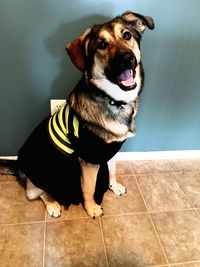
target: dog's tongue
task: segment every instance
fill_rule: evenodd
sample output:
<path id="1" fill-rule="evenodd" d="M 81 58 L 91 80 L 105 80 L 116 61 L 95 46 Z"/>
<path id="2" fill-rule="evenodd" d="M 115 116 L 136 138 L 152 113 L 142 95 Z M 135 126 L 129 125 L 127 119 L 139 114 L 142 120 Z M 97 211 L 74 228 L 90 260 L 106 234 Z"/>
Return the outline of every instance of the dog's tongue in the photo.
<path id="1" fill-rule="evenodd" d="M 123 85 L 128 87 L 129 86 L 133 85 L 134 83 L 134 79 L 132 70 L 128 70 L 130 69 L 126 70 L 120 74 L 117 78 L 119 83 L 123 84 Z"/>

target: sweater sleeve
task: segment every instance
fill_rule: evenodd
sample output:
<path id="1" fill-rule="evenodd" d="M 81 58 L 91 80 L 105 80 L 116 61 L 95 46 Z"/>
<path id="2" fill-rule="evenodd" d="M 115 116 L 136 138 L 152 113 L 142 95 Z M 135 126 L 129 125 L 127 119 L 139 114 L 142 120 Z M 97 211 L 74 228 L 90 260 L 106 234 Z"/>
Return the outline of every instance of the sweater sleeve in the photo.
<path id="1" fill-rule="evenodd" d="M 75 152 L 77 156 L 90 163 L 95 164 L 104 164 L 110 160 L 119 150 L 124 142 L 115 142 L 107 144 L 103 139 L 97 136 L 87 129 L 88 128 L 81 127 L 79 130 L 79 136 L 78 138 L 74 136 L 69 134 L 68 138 L 69 137 L 70 141 L 74 148 Z"/>

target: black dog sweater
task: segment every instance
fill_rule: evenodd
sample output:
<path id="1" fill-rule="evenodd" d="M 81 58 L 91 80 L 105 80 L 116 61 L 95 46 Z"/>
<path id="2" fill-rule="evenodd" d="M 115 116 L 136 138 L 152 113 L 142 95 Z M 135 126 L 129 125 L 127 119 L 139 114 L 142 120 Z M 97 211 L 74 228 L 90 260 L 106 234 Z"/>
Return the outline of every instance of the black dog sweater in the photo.
<path id="1" fill-rule="evenodd" d="M 67 206 L 72 203 L 77 204 L 83 201 L 82 196 L 80 178 L 81 172 L 78 159 L 78 156 L 87 162 L 94 164 L 100 164 L 94 197 L 97 204 L 102 202 L 103 196 L 109 185 L 109 175 L 107 163 L 118 151 L 124 142 L 115 142 L 107 144 L 103 139 L 97 136 L 86 128 L 83 122 L 68 103 L 60 109 L 60 111 L 51 117 L 44 120 L 32 133 L 28 138 L 23 146 L 19 151 L 18 158 L 19 167 L 26 175 L 30 179 L 34 185 L 42 189 L 52 195 L 56 200 L 66 204 Z"/>

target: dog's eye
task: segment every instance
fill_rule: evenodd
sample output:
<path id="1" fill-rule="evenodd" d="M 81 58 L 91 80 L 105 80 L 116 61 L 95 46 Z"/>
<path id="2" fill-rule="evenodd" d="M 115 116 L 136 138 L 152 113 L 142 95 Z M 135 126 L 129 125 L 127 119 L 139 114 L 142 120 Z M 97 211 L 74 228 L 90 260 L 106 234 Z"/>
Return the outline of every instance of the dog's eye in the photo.
<path id="1" fill-rule="evenodd" d="M 130 32 L 128 31 L 127 31 L 123 33 L 123 38 L 126 40 L 130 40 L 132 36 Z"/>
<path id="2" fill-rule="evenodd" d="M 108 42 L 104 41 L 106 40 L 101 40 L 97 45 L 98 49 L 101 49 L 102 50 L 107 48 L 108 46 Z"/>

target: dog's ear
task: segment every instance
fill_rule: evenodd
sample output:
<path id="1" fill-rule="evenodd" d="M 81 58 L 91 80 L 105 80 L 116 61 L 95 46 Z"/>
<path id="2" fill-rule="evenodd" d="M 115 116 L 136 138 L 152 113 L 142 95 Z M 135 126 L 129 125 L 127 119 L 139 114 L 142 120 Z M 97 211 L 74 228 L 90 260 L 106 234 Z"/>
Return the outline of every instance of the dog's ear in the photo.
<path id="1" fill-rule="evenodd" d="M 125 23 L 131 27 L 132 27 L 137 31 L 142 34 L 144 31 L 146 27 L 147 26 L 150 30 L 154 29 L 154 22 L 152 18 L 148 16 L 143 16 L 139 14 L 131 12 L 132 11 L 128 11 L 123 14 L 122 14 L 121 18 Z"/>
<path id="2" fill-rule="evenodd" d="M 66 49 L 72 61 L 75 65 L 77 67 L 82 71 L 86 69 L 86 65 L 84 56 L 84 52 L 85 46 L 84 48 L 86 38 L 89 34 L 91 32 L 91 28 L 89 28 L 79 37 L 70 43 L 66 46 Z"/>

